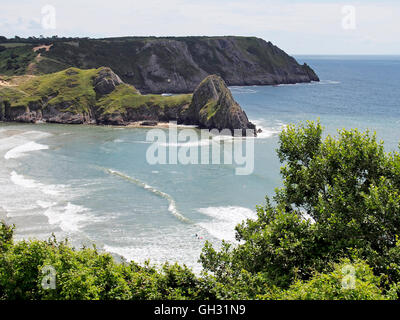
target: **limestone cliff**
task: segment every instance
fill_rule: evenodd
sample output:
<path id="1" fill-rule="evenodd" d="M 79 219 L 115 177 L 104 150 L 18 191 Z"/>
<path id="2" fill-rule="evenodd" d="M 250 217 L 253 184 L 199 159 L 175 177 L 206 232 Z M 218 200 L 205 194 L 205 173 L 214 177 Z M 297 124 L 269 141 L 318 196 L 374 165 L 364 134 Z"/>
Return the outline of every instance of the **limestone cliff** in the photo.
<path id="1" fill-rule="evenodd" d="M 230 91 L 222 78 L 216 75 L 210 75 L 201 82 L 194 92 L 192 100 L 186 115 L 185 123 L 198 125 L 205 128 L 211 129 L 215 128 L 219 130 L 228 129 L 234 134 L 234 129 L 242 129 L 242 135 L 246 135 L 246 129 L 251 129 L 254 136 L 255 132 L 255 125 L 250 122 L 249 121 L 246 114 L 241 108 L 238 103 L 234 100 Z"/>
<path id="2" fill-rule="evenodd" d="M 102 66 L 109 67 L 120 76 L 125 83 L 130 84 L 143 93 L 191 93 L 206 76 L 213 74 L 219 75 L 225 81 L 228 86 L 239 85 L 269 85 L 318 81 L 318 76 L 307 64 L 300 65 L 295 59 L 273 44 L 262 39 L 253 37 L 220 36 L 222 37 L 134 37 L 91 39 L 48 39 L 48 50 L 40 49 L 40 59 L 35 59 L 35 55 L 32 49 L 39 48 L 29 43 L 30 39 L 25 39 L 26 46 L 5 48 L 0 54 L 0 74 L 16 75 L 24 73 L 24 69 L 33 71 L 39 74 L 56 72 L 71 67 L 85 69 L 98 68 Z"/>
<path id="3" fill-rule="evenodd" d="M 0 76 L 0 120 L 36 123 L 41 122 L 73 124 L 91 124 L 124 125 L 137 121 L 158 122 L 176 121 L 180 123 L 190 124 L 209 129 L 242 129 L 245 135 L 247 129 L 255 129 L 254 125 L 249 122 L 245 113 L 234 100 L 224 81 L 218 76 L 214 75 L 206 77 L 198 86 L 194 93 L 169 96 L 155 95 L 143 95 L 134 87 L 125 83 L 109 68 L 103 68 L 85 70 L 70 68 L 56 73 L 39 76 L 8 77 L 5 81 Z"/>

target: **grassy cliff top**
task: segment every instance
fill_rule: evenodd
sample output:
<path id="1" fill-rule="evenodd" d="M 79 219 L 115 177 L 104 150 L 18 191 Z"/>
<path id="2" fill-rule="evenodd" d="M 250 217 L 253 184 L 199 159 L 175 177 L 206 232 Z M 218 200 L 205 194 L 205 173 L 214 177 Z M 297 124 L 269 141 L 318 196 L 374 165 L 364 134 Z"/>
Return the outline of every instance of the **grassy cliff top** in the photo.
<path id="1" fill-rule="evenodd" d="M 156 105 L 163 109 L 179 105 L 189 104 L 191 100 L 192 94 L 185 94 L 170 96 L 165 96 L 153 94 L 143 95 L 139 94 L 132 86 L 125 84 L 121 84 L 111 93 L 100 98 L 97 102 L 97 107 L 104 113 L 114 113 L 117 111 L 123 111 L 127 108 L 137 108 L 141 106 L 146 106 L 148 107 Z"/>
<path id="2" fill-rule="evenodd" d="M 69 68 L 65 70 L 51 74 L 39 76 L 26 76 L 18 77 L 19 81 L 14 77 L 3 77 L 3 86 L 0 87 L 0 98 L 9 102 L 11 107 L 18 106 L 26 106 L 35 103 L 44 103 L 55 104 L 63 102 L 72 102 L 85 109 L 90 105 L 94 105 L 96 101 L 96 94 L 93 87 L 93 80 L 101 69 L 81 70 L 77 68 Z"/>
<path id="3" fill-rule="evenodd" d="M 139 91 L 133 86 L 123 83 L 118 83 L 109 94 L 102 94 L 96 91 L 95 82 L 104 70 L 109 69 L 102 67 L 95 69 L 88 69 L 84 70 L 77 68 L 72 67 L 55 73 L 37 76 L 30 75 L 20 76 L 0 76 L 0 101 L 5 101 L 12 107 L 30 107 L 34 105 L 44 108 L 48 105 L 68 107 L 69 111 L 74 113 L 81 112 L 87 112 L 93 107 L 99 109 L 104 113 L 111 113 L 117 110 L 122 111 L 127 108 L 134 108 L 145 105 L 152 105 L 156 104 L 163 108 L 179 103 L 190 103 L 191 95 L 164 96 L 158 95 L 141 95 Z"/>

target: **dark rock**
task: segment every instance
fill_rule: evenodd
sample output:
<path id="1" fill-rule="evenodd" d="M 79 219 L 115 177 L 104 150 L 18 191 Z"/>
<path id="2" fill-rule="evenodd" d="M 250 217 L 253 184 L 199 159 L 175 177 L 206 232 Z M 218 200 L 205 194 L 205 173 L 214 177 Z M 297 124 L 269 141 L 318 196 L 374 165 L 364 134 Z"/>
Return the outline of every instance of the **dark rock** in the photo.
<path id="1" fill-rule="evenodd" d="M 319 77 L 317 75 L 313 69 L 306 63 L 304 63 L 302 67 L 303 67 L 303 69 L 307 74 L 310 81 L 320 81 Z"/>
<path id="2" fill-rule="evenodd" d="M 116 86 L 123 83 L 119 76 L 114 73 L 110 68 L 102 68 L 95 79 L 93 81 L 94 89 L 98 94 L 103 95 L 108 94 L 114 90 Z"/>
<path id="3" fill-rule="evenodd" d="M 192 101 L 186 113 L 185 124 L 195 124 L 205 128 L 211 129 L 215 128 L 219 130 L 228 129 L 233 133 L 236 128 L 242 130 L 242 135 L 247 135 L 246 129 L 252 130 L 251 135 L 256 135 L 256 127 L 248 119 L 246 114 L 239 105 L 233 98 L 231 93 L 223 79 L 216 75 L 212 75 L 204 79 L 196 89 L 193 95 Z"/>
<path id="4" fill-rule="evenodd" d="M 121 113 L 114 113 L 112 114 L 104 114 L 102 115 L 97 119 L 99 124 L 110 125 L 117 125 L 122 126 L 126 125 L 125 121 Z"/>

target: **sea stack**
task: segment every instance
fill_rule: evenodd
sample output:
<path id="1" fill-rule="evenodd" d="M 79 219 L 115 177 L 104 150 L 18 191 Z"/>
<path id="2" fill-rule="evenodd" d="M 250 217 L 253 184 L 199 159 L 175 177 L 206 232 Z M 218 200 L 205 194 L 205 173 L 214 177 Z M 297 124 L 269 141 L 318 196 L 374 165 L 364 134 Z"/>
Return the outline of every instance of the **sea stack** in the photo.
<path id="1" fill-rule="evenodd" d="M 235 129 L 242 129 L 242 135 L 248 135 L 245 129 L 251 129 L 254 137 L 256 134 L 256 128 L 254 124 L 249 121 L 247 116 L 238 103 L 234 99 L 224 80 L 217 75 L 210 75 L 205 78 L 198 86 L 194 92 L 192 100 L 187 112 L 185 123 L 190 124 L 195 124 L 202 128 L 212 129 L 215 128 L 219 130 L 230 129 L 233 135 Z"/>

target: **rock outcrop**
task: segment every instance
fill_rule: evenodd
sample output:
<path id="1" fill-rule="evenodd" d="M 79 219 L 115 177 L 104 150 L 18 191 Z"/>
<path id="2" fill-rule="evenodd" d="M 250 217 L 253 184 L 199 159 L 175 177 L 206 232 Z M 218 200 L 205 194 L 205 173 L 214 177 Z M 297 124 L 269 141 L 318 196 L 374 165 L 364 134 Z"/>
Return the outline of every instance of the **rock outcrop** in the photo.
<path id="1" fill-rule="evenodd" d="M 116 86 L 123 83 L 119 76 L 114 73 L 110 68 L 106 67 L 107 68 L 102 68 L 98 74 L 93 81 L 94 89 L 98 94 L 103 95 L 108 94 L 115 90 Z"/>
<path id="2" fill-rule="evenodd" d="M 224 129 L 229 129 L 233 135 L 235 130 L 238 129 L 242 130 L 241 135 L 256 135 L 256 126 L 250 122 L 246 114 L 235 100 L 223 79 L 216 75 L 210 75 L 204 79 L 194 91 L 192 101 L 186 113 L 185 123 L 198 125 L 203 128 L 223 130 Z"/>
<path id="3" fill-rule="evenodd" d="M 168 96 L 156 95 L 143 95 L 131 85 L 126 84 L 109 68 L 83 70 L 75 68 L 69 68 L 58 73 L 28 78 L 18 86 L 10 87 L 0 87 L 0 120 L 31 123 L 42 122 L 70 124 L 89 124 L 126 125 L 133 122 L 144 121 L 145 125 L 153 125 L 158 122 L 176 121 L 181 124 L 197 125 L 202 128 L 223 130 L 228 129 L 233 135 L 235 129 L 239 129 L 242 135 L 256 135 L 256 128 L 248 119 L 245 113 L 233 98 L 231 93 L 223 79 L 216 75 L 207 76 L 197 87 L 193 95 L 189 94 Z M 247 129 L 252 130 L 250 134 Z"/>

